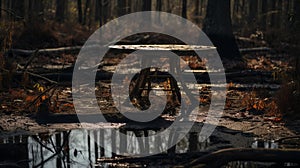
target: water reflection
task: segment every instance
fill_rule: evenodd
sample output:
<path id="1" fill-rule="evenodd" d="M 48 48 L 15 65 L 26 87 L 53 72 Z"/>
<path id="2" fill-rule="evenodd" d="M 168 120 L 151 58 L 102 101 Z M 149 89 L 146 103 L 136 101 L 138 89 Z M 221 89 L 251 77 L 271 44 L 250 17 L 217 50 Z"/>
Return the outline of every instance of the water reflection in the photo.
<path id="1" fill-rule="evenodd" d="M 107 158 L 119 155 L 126 155 L 131 154 L 138 155 L 146 151 L 150 154 L 153 152 L 158 150 L 165 153 L 169 152 L 180 153 L 184 153 L 194 151 L 200 151 L 205 149 L 210 143 L 210 139 L 204 142 L 200 142 L 200 139 L 197 134 L 192 133 L 183 138 L 176 146 L 170 150 L 166 151 L 167 146 L 170 141 L 170 137 L 161 137 L 154 139 L 149 138 L 149 140 L 141 142 L 137 137 L 142 136 L 150 136 L 156 134 L 157 131 L 152 130 L 142 131 L 125 131 L 121 132 L 127 134 L 126 139 L 120 135 L 120 132 L 115 129 L 100 129 L 94 130 L 79 129 L 66 132 L 55 133 L 51 135 L 47 134 L 40 134 L 29 136 L 18 136 L 2 138 L 2 145 L 6 145 L 8 149 L 18 152 L 1 159 L 11 160 L 11 158 L 18 160 L 26 160 L 26 164 L 23 164 L 22 167 L 66 167 L 71 168 L 80 167 L 95 167 L 96 159 L 103 157 Z M 9 147 L 9 144 L 13 145 L 15 147 Z M 23 146 L 23 148 L 17 147 L 18 146 Z M 21 157 L 15 157 L 17 156 L 23 156 Z"/>
<path id="2" fill-rule="evenodd" d="M 150 154 L 157 150 L 163 153 L 179 154 L 193 152 L 206 152 L 214 147 L 212 146 L 221 144 L 231 146 L 230 142 L 226 141 L 219 137 L 213 135 L 203 142 L 203 137 L 199 137 L 199 133 L 195 132 L 191 132 L 176 144 L 176 146 L 166 151 L 168 145 L 175 138 L 169 137 L 150 138 L 146 141 L 141 141 L 136 137 L 139 137 L 155 135 L 159 130 L 119 130 L 112 128 L 108 129 L 96 129 L 92 130 L 82 129 L 78 129 L 65 132 L 61 132 L 53 134 L 40 134 L 28 136 L 13 136 L 0 139 L 1 145 L 2 145 L 1 149 L 5 149 L 6 153 L 1 155 L 0 166 L 3 165 L 13 164 L 20 167 L 51 167 L 65 168 L 98 167 L 108 167 L 108 163 L 97 164 L 97 159 L 102 158 L 109 158 L 117 156 L 127 156 L 132 155 L 137 156 L 146 152 Z M 254 142 L 248 146 L 243 147 L 262 148 L 269 148 L 274 149 L 279 148 L 279 143 L 272 140 L 266 141 L 254 139 Z M 248 167 L 255 164 L 248 162 L 232 162 L 226 166 L 229 167 Z M 124 136 L 120 136 L 121 133 L 127 135 L 125 139 Z M 11 162 L 6 161 L 11 160 Z"/>

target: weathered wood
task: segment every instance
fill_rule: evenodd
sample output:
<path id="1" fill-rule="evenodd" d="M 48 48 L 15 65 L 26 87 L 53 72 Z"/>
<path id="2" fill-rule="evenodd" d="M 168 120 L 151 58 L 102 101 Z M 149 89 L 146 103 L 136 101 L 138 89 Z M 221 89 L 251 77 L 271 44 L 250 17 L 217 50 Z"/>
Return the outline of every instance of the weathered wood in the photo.
<path id="1" fill-rule="evenodd" d="M 300 162 L 299 157 L 300 159 L 300 150 L 298 149 L 266 149 L 260 148 L 256 149 L 246 148 L 231 148 L 229 149 L 223 149 L 212 153 L 201 157 L 195 160 L 194 160 L 188 164 L 186 164 L 186 167 L 191 167 L 196 166 L 202 164 L 206 164 L 208 168 L 209 167 L 220 167 L 225 164 L 229 162 L 236 161 L 248 161 L 269 162 L 287 162 L 298 163 Z"/>

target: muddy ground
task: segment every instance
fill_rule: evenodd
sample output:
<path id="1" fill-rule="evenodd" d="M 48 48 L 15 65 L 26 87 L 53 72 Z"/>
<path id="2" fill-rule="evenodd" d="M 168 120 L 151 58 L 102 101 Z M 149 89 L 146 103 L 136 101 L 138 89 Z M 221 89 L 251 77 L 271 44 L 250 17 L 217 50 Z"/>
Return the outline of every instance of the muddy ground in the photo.
<path id="1" fill-rule="evenodd" d="M 281 83 L 280 79 L 276 75 L 278 69 L 288 71 L 290 67 L 287 60 L 288 56 L 283 54 L 257 53 L 253 54 L 245 54 L 244 59 L 246 64 L 246 68 L 242 70 L 237 70 L 240 72 L 249 70 L 266 72 L 272 75 L 271 77 L 257 76 L 251 77 L 243 76 L 236 80 L 227 80 L 227 92 L 225 109 L 218 125 L 234 130 L 241 131 L 263 139 L 276 139 L 299 135 L 300 131 L 300 120 L 285 117 L 279 112 L 276 104 L 274 103 Z M 39 116 L 37 114 L 46 103 L 50 115 L 55 115 L 74 114 L 74 107 L 72 103 L 72 95 L 70 81 L 59 80 L 67 86 L 55 86 L 51 88 L 51 84 L 40 79 L 30 80 L 24 82 L 24 75 L 22 79 L 17 79 L 12 83 L 12 87 L 1 93 L 0 133 L 2 137 L 10 136 L 18 134 L 31 134 L 53 132 L 68 130 L 83 127 L 78 123 L 42 123 L 37 120 Z M 117 114 L 112 102 L 109 86 L 109 81 L 100 81 L 96 88 L 100 95 L 97 95 L 100 108 L 104 109 L 114 118 Z M 53 57 L 44 56 L 46 64 L 53 68 L 53 62 L 59 66 L 63 64 L 64 68 L 72 65 L 76 59 L 73 54 L 65 54 L 59 57 Z M 113 72 L 114 66 L 111 64 L 116 64 L 123 56 L 115 59 L 107 59 L 103 61 L 103 69 Z M 108 127 L 118 127 L 124 124 L 116 123 L 83 124 L 86 126 L 94 127 L 95 126 L 103 128 Z M 209 106 L 209 94 L 199 99 L 202 109 L 207 109 Z M 200 113 L 191 118 L 200 123 L 205 120 L 206 113 Z M 242 62 L 235 63 L 225 60 L 226 67 L 234 67 Z M 35 65 L 33 60 L 32 66 L 27 69 L 43 68 L 43 70 L 47 69 L 47 66 L 40 67 Z M 172 120 L 172 116 L 166 113 L 163 117 L 167 120 Z M 258 82 L 254 80 L 254 82 L 241 83 L 240 81 L 251 81 L 258 78 L 262 78 Z M 207 87 L 202 87 L 199 91 L 206 91 Z M 20 87 L 20 83 L 23 83 L 25 87 Z"/>

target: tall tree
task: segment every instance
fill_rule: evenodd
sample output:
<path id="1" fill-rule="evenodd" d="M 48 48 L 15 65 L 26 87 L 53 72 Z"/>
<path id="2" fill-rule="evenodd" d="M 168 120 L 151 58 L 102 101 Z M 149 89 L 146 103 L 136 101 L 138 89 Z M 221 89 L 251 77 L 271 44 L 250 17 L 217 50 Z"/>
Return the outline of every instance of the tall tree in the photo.
<path id="1" fill-rule="evenodd" d="M 260 25 L 261 29 L 266 30 L 267 20 L 267 0 L 261 0 L 261 5 L 260 20 Z"/>
<path id="2" fill-rule="evenodd" d="M 208 36 L 215 46 L 216 46 L 218 51 L 221 58 L 240 58 L 240 54 L 233 34 L 230 13 L 230 0 L 208 0 L 206 17 L 205 17 L 204 21 L 203 30 Z"/>
<path id="3" fill-rule="evenodd" d="M 84 11 L 83 21 L 83 25 L 85 25 L 87 23 L 87 19 L 89 14 L 90 8 L 91 0 L 86 0 Z"/>
<path id="4" fill-rule="evenodd" d="M 56 0 L 56 16 L 55 14 L 56 21 L 61 22 L 63 22 L 65 19 L 65 11 L 67 3 L 67 0 Z"/>
<path id="5" fill-rule="evenodd" d="M 187 0 L 182 0 L 182 12 L 181 13 L 183 18 L 187 18 Z"/>
<path id="6" fill-rule="evenodd" d="M 126 14 L 126 4 L 125 0 L 118 0 L 117 4 L 118 3 L 117 5 L 118 7 L 118 16 L 121 16 Z"/>
<path id="7" fill-rule="evenodd" d="M 156 5 L 156 10 L 158 11 L 162 11 L 162 0 L 157 0 Z"/>
<path id="8" fill-rule="evenodd" d="M 2 0 L 0 0 L 0 10 L 1 8 L 0 13 L 0 19 L 2 16 Z"/>
<path id="9" fill-rule="evenodd" d="M 82 0 L 77 0 L 77 5 L 78 17 L 78 21 L 81 25 L 83 21 L 82 16 L 83 18 L 82 13 Z"/>
<path id="10" fill-rule="evenodd" d="M 101 23 L 101 9 L 102 11 L 101 6 L 101 0 L 96 0 L 95 4 L 96 2 L 95 7 L 95 21 L 100 21 Z"/>
<path id="11" fill-rule="evenodd" d="M 144 11 L 151 11 L 152 1 L 150 0 L 143 0 L 143 4 L 142 9 Z"/>
<path id="12" fill-rule="evenodd" d="M 25 18 L 27 19 L 28 23 L 31 23 L 38 20 L 41 21 L 42 21 L 41 17 L 39 17 L 43 12 L 44 8 L 43 4 L 41 0 L 28 0 L 24 1 L 24 6 L 25 10 L 23 10 L 27 12 L 27 15 L 25 12 Z"/>
<path id="13" fill-rule="evenodd" d="M 248 19 L 248 23 L 253 23 L 255 21 L 256 23 L 257 19 L 256 21 L 257 16 L 258 2 L 257 0 L 252 0 L 248 2 L 250 3 L 249 6 L 249 12 Z"/>
<path id="14" fill-rule="evenodd" d="M 152 1 L 150 0 L 143 0 L 142 10 L 145 11 L 151 11 Z M 146 17 L 145 20 L 151 21 L 151 17 L 149 15 L 147 19 Z"/>
<path id="15" fill-rule="evenodd" d="M 19 18 L 20 17 L 24 17 L 24 11 L 25 13 L 24 8 L 24 1 L 16 0 L 11 0 L 11 8 L 14 12 L 15 13 L 15 17 Z"/>

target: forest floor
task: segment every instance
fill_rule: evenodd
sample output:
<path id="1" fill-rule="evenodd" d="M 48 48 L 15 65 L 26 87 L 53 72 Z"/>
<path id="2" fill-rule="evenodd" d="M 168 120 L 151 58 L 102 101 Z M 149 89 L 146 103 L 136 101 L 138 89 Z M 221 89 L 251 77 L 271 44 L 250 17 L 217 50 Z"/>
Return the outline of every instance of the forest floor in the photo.
<path id="1" fill-rule="evenodd" d="M 47 124 L 38 122 L 36 113 L 41 111 L 42 107 L 46 104 L 50 115 L 54 115 L 75 114 L 72 102 L 72 92 L 70 76 L 64 77 L 60 76 L 61 73 L 67 74 L 72 70 L 72 66 L 76 60 L 76 54 L 72 53 L 64 53 L 62 54 L 39 54 L 38 58 L 33 58 L 26 70 L 31 73 L 40 75 L 59 82 L 59 85 L 50 82 L 39 77 L 31 78 L 34 76 L 24 72 L 24 66 L 28 62 L 28 57 L 20 56 L 16 56 L 15 60 L 19 65 L 14 73 L 14 79 L 8 83 L 9 87 L 0 92 L 0 136 L 9 136 L 19 134 L 30 134 L 62 131 L 83 127 L 77 123 L 49 123 Z M 232 79 L 227 79 L 227 92 L 225 109 L 220 121 L 219 126 L 223 126 L 231 130 L 241 131 L 245 133 L 250 133 L 257 137 L 265 139 L 275 139 L 299 135 L 300 131 L 300 120 L 293 120 L 283 117 L 276 104 L 276 97 L 285 95 L 277 95 L 282 82 L 280 75 L 288 72 L 291 68 L 288 61 L 289 55 L 278 53 L 272 53 L 256 52 L 243 55 L 245 69 L 238 68 L 232 71 L 241 73 L 241 75 Z M 98 83 L 96 90 L 99 106 L 106 111 L 113 118 L 118 118 L 110 93 L 109 81 L 102 81 Z M 114 64 L 117 64 L 123 56 L 112 59 L 110 58 L 103 60 L 103 69 L 109 71 L 114 69 Z M 209 107 L 210 95 L 204 95 L 199 100 L 202 105 L 200 108 L 205 110 Z M 121 123 L 116 122 L 112 123 L 108 123 L 96 124 L 100 127 L 119 127 Z M 206 113 L 200 113 L 193 117 L 198 123 L 205 121 Z M 225 67 L 241 67 L 241 65 L 232 65 L 243 63 L 224 60 Z M 259 72 L 258 75 L 246 76 L 247 72 Z M 169 115 L 162 115 L 166 119 L 171 121 L 173 117 Z M 210 89 L 207 87 L 201 87 L 200 92 Z M 3 79 L 1 83 L 5 83 Z"/>

